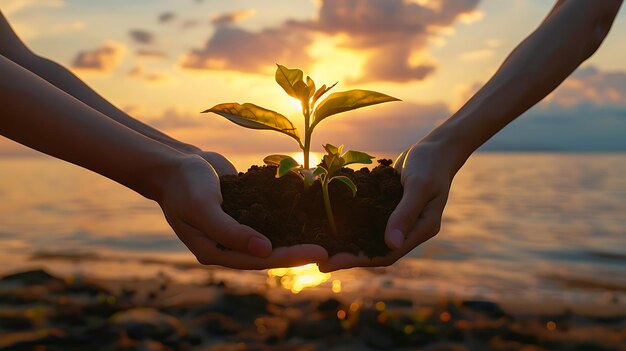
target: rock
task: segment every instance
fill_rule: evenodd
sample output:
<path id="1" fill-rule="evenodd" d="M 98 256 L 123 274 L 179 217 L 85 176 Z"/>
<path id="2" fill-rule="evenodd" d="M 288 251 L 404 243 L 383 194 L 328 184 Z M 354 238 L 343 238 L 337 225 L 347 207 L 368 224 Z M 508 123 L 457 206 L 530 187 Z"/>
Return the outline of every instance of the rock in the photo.
<path id="1" fill-rule="evenodd" d="M 204 315 L 199 317 L 198 318 L 197 322 L 204 327 L 204 328 L 209 334 L 216 335 L 228 335 L 235 334 L 241 331 L 244 328 L 231 317 L 218 312 L 209 312 Z"/>
<path id="2" fill-rule="evenodd" d="M 181 322 L 173 316 L 166 314 L 152 308 L 135 308 L 133 309 L 117 313 L 111 317 L 111 322 L 114 329 L 118 331 L 125 330 L 132 339 L 139 339 L 154 338 L 158 340 L 172 335 L 181 336 L 185 334 L 185 330 Z"/>
<path id="3" fill-rule="evenodd" d="M 241 323 L 250 323 L 254 321 L 257 316 L 268 314 L 268 301 L 265 296 L 258 294 L 239 294 L 225 293 L 212 304 L 207 310 L 212 311 L 220 312 L 226 315 L 231 316 Z"/>
<path id="4" fill-rule="evenodd" d="M 43 345 L 48 344 L 56 339 L 65 335 L 61 330 L 54 328 L 48 329 L 41 329 L 34 331 L 25 331 L 10 333 L 4 333 L 0 334 L 0 350 L 27 350 L 36 345 L 43 344 Z"/>
<path id="5" fill-rule="evenodd" d="M 320 302 L 317 309 L 321 312 L 336 312 L 341 305 L 341 303 L 338 299 L 331 298 L 330 299 Z"/>
<path id="6" fill-rule="evenodd" d="M 444 343 L 437 343 L 429 345 L 423 348 L 423 351 L 469 351 L 469 349 L 465 346 L 461 344 L 459 344 L 443 342 Z"/>
<path id="7" fill-rule="evenodd" d="M 54 282 L 63 282 L 63 280 L 53 276 L 44 270 L 40 269 L 35 270 L 27 271 L 8 275 L 0 278 L 0 282 L 7 282 L 18 283 L 22 285 L 41 285 L 48 284 Z"/>
<path id="8" fill-rule="evenodd" d="M 507 316 L 507 314 L 501 309 L 499 305 L 493 302 L 488 301 L 472 300 L 467 300 L 462 302 L 461 306 L 474 311 L 483 313 L 493 318 L 498 318 Z"/>
<path id="9" fill-rule="evenodd" d="M 322 339 L 334 336 L 337 336 L 343 333 L 343 329 L 339 320 L 333 314 L 333 318 L 322 318 L 316 315 L 312 315 L 301 319 L 294 320 L 289 327 L 288 336 L 293 337 L 297 337 L 307 339 Z"/>
<path id="10" fill-rule="evenodd" d="M 387 308 L 411 308 L 413 307 L 413 303 L 411 300 L 403 299 L 391 299 L 383 301 L 385 302 L 386 309 Z"/>
<path id="11" fill-rule="evenodd" d="M 5 313 L 0 310 L 0 330 L 6 330 L 10 331 L 23 330 L 27 329 L 32 328 L 34 324 L 32 320 L 25 315 L 25 313 Z"/>

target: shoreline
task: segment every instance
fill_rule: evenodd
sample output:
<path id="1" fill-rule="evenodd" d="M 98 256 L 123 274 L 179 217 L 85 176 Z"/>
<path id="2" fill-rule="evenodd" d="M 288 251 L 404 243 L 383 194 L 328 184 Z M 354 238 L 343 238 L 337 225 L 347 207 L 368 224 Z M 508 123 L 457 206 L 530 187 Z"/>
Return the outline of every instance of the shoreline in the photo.
<path id="1" fill-rule="evenodd" d="M 56 276 L 44 270 L 33 270 L 4 276 L 0 281 L 0 350 L 27 350 L 42 346 L 47 350 L 80 350 L 89 345 L 90 350 L 305 350 L 413 350 L 417 347 L 426 350 L 512 350 L 526 347 L 530 350 L 626 350 L 626 310 L 612 306 L 565 306 L 546 301 L 540 304 L 521 301 L 498 302 L 480 300 L 444 298 L 435 294 L 415 293 L 410 297 L 390 290 L 365 292 L 345 291 L 330 294 L 327 288 L 311 288 L 296 294 L 281 288 L 254 287 L 246 289 L 215 277 L 202 283 L 179 283 L 164 273 L 143 279 L 98 279 L 91 276 Z"/>

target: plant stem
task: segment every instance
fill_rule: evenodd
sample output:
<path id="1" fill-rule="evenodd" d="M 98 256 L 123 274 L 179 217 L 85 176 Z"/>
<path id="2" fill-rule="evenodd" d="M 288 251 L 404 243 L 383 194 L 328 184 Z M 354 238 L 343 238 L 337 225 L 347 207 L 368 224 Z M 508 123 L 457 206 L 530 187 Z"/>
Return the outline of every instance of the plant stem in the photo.
<path id="1" fill-rule="evenodd" d="M 303 152 L 304 165 L 304 169 L 308 169 L 310 168 L 309 161 L 310 147 L 311 139 L 310 123 L 310 110 L 307 108 L 306 110 L 302 110 L 305 118 L 305 138 Z"/>
<path id="2" fill-rule="evenodd" d="M 322 186 L 324 202 L 326 212 L 328 221 L 332 231 L 333 235 L 337 235 L 337 229 L 335 223 L 331 205 L 329 196 L 329 192 L 328 187 L 329 181 L 325 178 L 323 182 L 322 181 Z"/>

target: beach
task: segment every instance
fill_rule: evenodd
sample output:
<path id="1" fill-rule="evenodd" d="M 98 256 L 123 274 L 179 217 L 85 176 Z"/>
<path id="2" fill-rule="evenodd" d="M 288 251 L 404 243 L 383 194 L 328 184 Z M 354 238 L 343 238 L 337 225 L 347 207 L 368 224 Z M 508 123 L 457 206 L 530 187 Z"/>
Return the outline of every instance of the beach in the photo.
<path id="1" fill-rule="evenodd" d="M 288 290 L 272 286 L 245 288 L 232 286 L 227 282 L 215 278 L 207 268 L 206 281 L 197 284 L 177 283 L 164 273 L 148 279 L 123 280 L 93 279 L 87 276 L 57 276 L 42 270 L 23 271 L 0 278 L 0 350 L 247 350 L 537 350 L 626 350 L 626 310 L 617 306 L 569 306 L 546 303 L 526 303 L 522 301 L 497 303 L 492 301 L 453 299 L 427 294 L 368 294 L 343 293 L 334 289 L 315 288 L 295 294 Z"/>

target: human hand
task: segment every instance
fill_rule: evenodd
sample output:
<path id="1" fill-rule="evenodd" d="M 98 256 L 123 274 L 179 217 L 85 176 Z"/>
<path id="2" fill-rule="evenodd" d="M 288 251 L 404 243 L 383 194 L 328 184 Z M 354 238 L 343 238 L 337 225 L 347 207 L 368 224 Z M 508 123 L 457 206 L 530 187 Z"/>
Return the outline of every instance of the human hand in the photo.
<path id="1" fill-rule="evenodd" d="M 196 154 L 206 160 L 214 169 L 217 173 L 219 177 L 226 175 L 237 175 L 237 170 L 230 160 L 218 153 L 214 152 L 200 150 Z"/>
<path id="2" fill-rule="evenodd" d="M 385 234 L 385 240 L 391 251 L 388 255 L 371 259 L 362 255 L 358 256 L 348 253 L 339 253 L 320 265 L 320 270 L 325 272 L 357 267 L 389 266 L 425 241 L 431 238 L 439 232 L 443 211 L 447 201 L 452 180 L 457 170 L 452 159 L 444 153 L 440 144 L 432 142 L 420 142 L 401 154 L 396 160 L 394 164 L 395 169 L 400 173 L 404 189 L 403 198 L 389 218 Z"/>
<path id="3" fill-rule="evenodd" d="M 294 266 L 327 260 L 327 252 L 318 245 L 299 245 L 273 250 L 268 239 L 250 227 L 241 224 L 221 210 L 222 199 L 219 180 L 216 167 L 206 162 L 206 158 L 212 159 L 223 172 L 229 172 L 229 168 L 235 169 L 223 156 L 213 153 L 207 153 L 204 159 L 195 155 L 186 157 L 170 171 L 160 178 L 157 201 L 161 207 L 168 222 L 180 239 L 196 257 L 201 264 L 222 266 L 239 269 L 259 269 Z M 229 249 L 219 248 L 218 244 Z"/>

